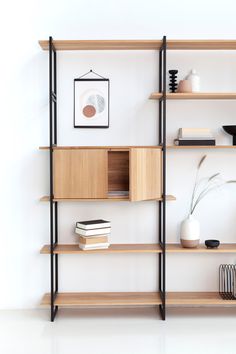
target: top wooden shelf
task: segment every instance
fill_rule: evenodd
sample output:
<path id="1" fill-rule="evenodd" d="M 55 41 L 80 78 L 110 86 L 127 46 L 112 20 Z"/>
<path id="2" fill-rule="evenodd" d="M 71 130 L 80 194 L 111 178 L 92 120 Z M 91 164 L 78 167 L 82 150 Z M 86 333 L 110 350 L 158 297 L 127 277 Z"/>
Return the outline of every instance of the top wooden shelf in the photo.
<path id="1" fill-rule="evenodd" d="M 56 50 L 122 50 L 159 50 L 162 44 L 162 40 L 146 40 L 141 40 L 53 40 L 53 45 Z M 167 40 L 167 49 L 172 50 L 236 50 L 236 40 Z M 39 44 L 44 51 L 49 49 L 49 40 L 40 40 Z"/>

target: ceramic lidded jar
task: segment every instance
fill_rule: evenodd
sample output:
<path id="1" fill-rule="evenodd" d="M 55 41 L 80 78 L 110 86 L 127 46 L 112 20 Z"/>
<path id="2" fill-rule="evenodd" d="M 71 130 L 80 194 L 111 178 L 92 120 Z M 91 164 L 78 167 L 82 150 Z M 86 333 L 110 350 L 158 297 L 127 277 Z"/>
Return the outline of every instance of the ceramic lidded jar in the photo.
<path id="1" fill-rule="evenodd" d="M 187 248 L 194 248 L 198 246 L 200 241 L 200 225 L 198 221 L 191 215 L 190 215 L 182 222 L 180 230 L 180 239 L 182 247 Z"/>

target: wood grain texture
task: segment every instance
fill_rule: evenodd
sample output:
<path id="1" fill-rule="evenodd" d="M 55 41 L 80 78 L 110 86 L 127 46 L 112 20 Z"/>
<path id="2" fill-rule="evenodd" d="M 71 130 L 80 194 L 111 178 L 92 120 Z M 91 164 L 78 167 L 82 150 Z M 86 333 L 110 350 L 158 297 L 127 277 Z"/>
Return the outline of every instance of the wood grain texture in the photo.
<path id="1" fill-rule="evenodd" d="M 62 307 L 85 306 L 135 306 L 158 305 L 162 303 L 158 292 L 84 292 L 82 293 L 58 293 L 55 300 L 55 305 Z M 218 292 L 167 292 L 166 304 L 170 306 L 172 305 L 177 306 L 236 306 L 236 300 L 223 300 L 220 296 Z M 46 293 L 43 297 L 41 305 L 46 306 L 50 306 L 50 293 Z"/>
<path id="2" fill-rule="evenodd" d="M 187 253 L 185 254 L 192 253 L 205 253 L 210 254 L 229 253 L 236 253 L 236 243 L 231 243 L 229 244 L 222 244 L 217 248 L 213 249 L 209 249 L 203 244 L 199 245 L 199 247 L 195 248 L 184 248 L 179 244 L 167 244 L 166 249 L 167 252 L 170 253 Z"/>
<path id="3" fill-rule="evenodd" d="M 161 302 L 160 298 L 159 293 L 155 292 L 82 292 L 80 293 L 58 293 L 55 300 L 55 305 L 62 307 L 85 306 L 129 306 L 133 305 L 138 306 L 155 305 L 159 305 Z M 49 306 L 50 302 L 50 294 L 48 293 L 44 295 L 42 300 L 41 305 L 45 306 Z"/>
<path id="4" fill-rule="evenodd" d="M 168 292 L 167 295 L 166 304 L 169 305 L 183 305 L 204 306 L 211 306 L 209 305 L 218 306 L 228 306 L 236 306 L 236 300 L 223 300 L 220 296 L 218 292 Z"/>
<path id="5" fill-rule="evenodd" d="M 79 150 L 54 150 L 54 197 L 57 198 L 106 198 L 108 189 L 107 152 L 105 149 L 101 150 L 94 149 L 92 150 L 83 149 Z"/>
<path id="6" fill-rule="evenodd" d="M 54 40 L 53 43 L 55 49 L 58 50 L 156 50 L 160 48 L 162 41 L 160 40 Z M 39 40 L 39 44 L 43 50 L 49 50 L 49 40 Z"/>
<path id="7" fill-rule="evenodd" d="M 112 244 L 108 249 L 88 250 L 81 250 L 77 244 L 58 244 L 55 248 L 54 253 L 57 254 L 86 254 L 99 253 L 103 254 L 118 253 L 161 253 L 161 249 L 159 245 L 160 244 Z M 44 245 L 40 251 L 41 254 L 50 254 L 50 245 Z"/>
<path id="8" fill-rule="evenodd" d="M 223 93 L 217 92 L 219 93 L 212 93 L 200 92 L 198 93 L 167 93 L 166 95 L 166 99 L 169 100 L 219 100 L 235 100 L 236 98 L 236 93 L 226 93 L 228 92 Z M 163 97 L 163 93 L 155 92 L 151 94 L 149 98 L 152 99 L 159 100 Z"/>
<path id="9" fill-rule="evenodd" d="M 53 201 L 62 202 L 106 202 L 126 201 L 130 201 L 129 196 L 109 196 L 109 194 L 107 198 L 95 198 L 91 199 L 87 198 L 82 199 L 80 198 L 53 198 Z M 176 199 L 176 197 L 172 195 L 167 195 L 166 197 L 166 201 L 175 201 Z M 40 198 L 40 201 L 44 202 L 48 202 L 50 200 L 49 196 L 44 196 Z M 152 199 L 157 201 L 161 201 L 164 199 L 162 197 L 158 198 Z"/>
<path id="10" fill-rule="evenodd" d="M 131 201 L 150 200 L 161 198 L 162 191 L 161 190 L 161 151 L 157 149 L 133 149 L 133 147 L 130 151 L 130 197 Z"/>
<path id="11" fill-rule="evenodd" d="M 167 149 L 235 149 L 236 147 L 236 145 L 218 145 L 212 146 L 204 145 L 198 146 L 193 145 L 189 146 L 169 145 L 168 144 Z"/>
<path id="12" fill-rule="evenodd" d="M 129 151 L 108 151 L 108 190 L 109 192 L 116 191 L 129 191 Z"/>
<path id="13" fill-rule="evenodd" d="M 142 40 L 53 40 L 53 45 L 56 50 L 159 50 L 162 44 L 162 40 L 146 40 L 140 39 Z M 167 49 L 172 50 L 236 50 L 236 40 L 177 40 L 167 39 Z M 44 50 L 49 50 L 49 40 L 40 40 L 39 43 L 40 47 Z"/>
<path id="14" fill-rule="evenodd" d="M 153 145 L 155 146 L 53 146 L 53 150 L 73 150 L 94 149 L 98 150 L 101 149 L 105 149 L 109 151 L 129 151 L 131 147 L 132 148 L 138 148 L 136 149 L 142 148 L 140 149 L 144 148 L 161 149 L 161 146 Z M 41 150 L 49 150 L 49 146 L 42 146 L 38 148 Z"/>

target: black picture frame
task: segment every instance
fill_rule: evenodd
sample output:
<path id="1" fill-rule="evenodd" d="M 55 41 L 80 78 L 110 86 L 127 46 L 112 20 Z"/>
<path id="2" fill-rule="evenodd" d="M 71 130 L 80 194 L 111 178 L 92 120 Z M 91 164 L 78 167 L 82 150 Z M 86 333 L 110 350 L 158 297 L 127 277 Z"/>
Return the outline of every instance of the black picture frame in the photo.
<path id="1" fill-rule="evenodd" d="M 74 79 L 74 115 L 73 113 L 74 119 L 74 128 L 92 128 L 96 129 L 96 128 L 100 129 L 109 128 L 110 122 L 110 80 L 106 78 L 78 78 Z M 77 115 L 76 104 L 78 104 L 76 101 L 76 84 L 79 82 L 103 82 L 107 82 L 107 119 L 105 124 L 98 124 L 100 125 L 94 124 L 95 125 L 91 124 L 87 125 L 83 124 L 78 124 L 78 119 Z"/>

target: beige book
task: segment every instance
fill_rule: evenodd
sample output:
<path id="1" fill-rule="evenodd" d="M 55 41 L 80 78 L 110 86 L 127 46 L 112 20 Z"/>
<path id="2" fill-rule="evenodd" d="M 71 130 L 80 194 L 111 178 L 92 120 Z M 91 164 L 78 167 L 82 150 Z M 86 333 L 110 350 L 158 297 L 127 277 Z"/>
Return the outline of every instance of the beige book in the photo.
<path id="1" fill-rule="evenodd" d="M 108 237 L 106 236 L 92 237 L 88 237 L 90 238 L 81 236 L 79 238 L 79 243 L 86 244 L 84 245 L 92 244 L 107 243 L 108 241 Z"/>

